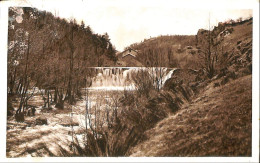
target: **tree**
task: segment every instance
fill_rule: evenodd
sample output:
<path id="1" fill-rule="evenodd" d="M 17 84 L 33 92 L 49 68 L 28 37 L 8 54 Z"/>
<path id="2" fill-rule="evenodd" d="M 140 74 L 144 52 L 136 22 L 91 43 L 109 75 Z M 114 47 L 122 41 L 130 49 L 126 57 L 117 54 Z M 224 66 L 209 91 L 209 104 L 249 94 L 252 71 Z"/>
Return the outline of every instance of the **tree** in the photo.
<path id="1" fill-rule="evenodd" d="M 206 39 L 206 41 L 202 46 L 201 50 L 202 54 L 203 63 L 201 64 L 203 69 L 206 71 L 207 75 L 207 77 L 211 79 L 214 75 L 216 70 L 216 62 L 218 61 L 218 57 L 219 53 L 215 43 L 214 42 L 213 36 L 210 28 L 210 17 L 209 20 L 209 25 L 208 32 L 205 39 Z"/>
<path id="2" fill-rule="evenodd" d="M 51 13 L 44 11 L 40 11 L 34 8 L 11 7 L 9 11 L 8 42 L 8 102 L 12 102 L 12 98 L 19 98 L 20 105 L 17 114 L 23 112 L 27 105 L 27 102 L 36 88 L 43 89 L 42 96 L 45 101 L 45 105 L 49 108 L 53 103 L 59 108 L 63 108 L 63 104 L 67 101 L 71 104 L 78 98 L 80 98 L 80 90 L 84 85 L 85 76 L 91 77 L 92 72 L 87 68 L 91 66 L 102 65 L 102 56 L 106 56 L 109 60 L 114 61 L 115 55 L 115 50 L 111 43 L 107 34 L 103 36 L 102 35 L 94 34 L 89 26 L 85 27 L 84 21 L 79 26 L 73 18 L 69 23 L 67 20 L 54 17 Z M 19 22 L 15 21 L 17 16 L 20 18 Z"/>

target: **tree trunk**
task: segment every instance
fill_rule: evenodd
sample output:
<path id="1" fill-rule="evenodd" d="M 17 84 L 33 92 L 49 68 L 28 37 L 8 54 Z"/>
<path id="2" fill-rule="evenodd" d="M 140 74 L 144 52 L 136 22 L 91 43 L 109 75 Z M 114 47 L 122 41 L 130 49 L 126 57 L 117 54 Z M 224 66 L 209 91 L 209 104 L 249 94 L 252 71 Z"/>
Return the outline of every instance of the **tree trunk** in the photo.
<path id="1" fill-rule="evenodd" d="M 57 103 L 58 94 L 58 90 L 55 86 L 54 98 L 53 102 L 56 103 Z"/>
<path id="2" fill-rule="evenodd" d="M 70 59 L 70 67 L 69 76 L 69 80 L 67 90 L 67 98 L 70 104 L 74 103 L 73 102 L 72 90 L 72 86 L 73 82 L 72 81 L 73 77 L 72 79 L 73 73 L 73 57 L 74 59 L 73 54 L 74 50 L 73 45 L 73 30 L 72 28 L 71 36 L 72 40 L 71 38 L 72 42 L 70 43 L 72 44 L 71 48 Z"/>
<path id="3" fill-rule="evenodd" d="M 20 104 L 18 110 L 17 109 L 16 114 L 20 114 L 22 109 L 24 106 L 25 95 L 27 92 L 27 90 L 29 86 L 29 82 L 26 80 L 28 80 L 27 77 L 28 64 L 29 52 L 30 45 L 29 38 L 29 34 L 28 36 L 28 46 L 26 56 L 26 64 L 23 76 L 22 77 L 22 82 L 21 84 L 22 92 L 20 100 Z"/>
<path id="4" fill-rule="evenodd" d="M 49 97 L 50 93 L 49 95 L 49 88 L 47 91 L 47 108 L 50 108 L 50 102 Z"/>

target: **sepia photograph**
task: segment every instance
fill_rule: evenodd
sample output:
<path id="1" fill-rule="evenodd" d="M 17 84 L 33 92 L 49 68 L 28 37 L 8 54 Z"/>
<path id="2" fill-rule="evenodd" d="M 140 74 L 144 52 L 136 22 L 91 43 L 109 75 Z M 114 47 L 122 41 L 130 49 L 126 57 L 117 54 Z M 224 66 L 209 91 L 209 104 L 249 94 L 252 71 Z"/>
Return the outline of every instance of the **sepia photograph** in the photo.
<path id="1" fill-rule="evenodd" d="M 1 95 L 1 157 L 6 161 L 26 161 L 30 162 L 55 161 L 89 161 L 106 161 L 171 162 L 259 162 L 259 156 L 259 1 L 251 0 L 207 0 L 194 1 L 160 0 L 95 0 L 8 0 L 0 2 L 1 37 L 0 41 L 1 59 Z"/>

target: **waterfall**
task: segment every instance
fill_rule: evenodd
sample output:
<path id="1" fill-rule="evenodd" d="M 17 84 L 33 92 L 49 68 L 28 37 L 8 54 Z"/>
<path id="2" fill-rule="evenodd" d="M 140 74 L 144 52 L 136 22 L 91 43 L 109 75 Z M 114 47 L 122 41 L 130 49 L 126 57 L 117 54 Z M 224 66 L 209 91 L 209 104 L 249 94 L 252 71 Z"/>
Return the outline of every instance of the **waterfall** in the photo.
<path id="1" fill-rule="evenodd" d="M 92 84 L 90 88 L 88 89 L 101 90 L 123 90 L 125 89 L 130 90 L 134 90 L 135 86 L 132 80 L 132 75 L 137 72 L 143 70 L 141 71 L 145 71 L 149 72 L 149 74 L 155 78 L 157 77 L 159 80 L 160 78 L 159 83 L 161 83 L 160 88 L 162 88 L 162 87 L 166 81 L 170 78 L 172 74 L 175 69 L 173 69 L 162 67 L 111 67 L 92 67 L 92 69 L 94 69 L 96 73 L 95 77 L 92 78 Z"/>

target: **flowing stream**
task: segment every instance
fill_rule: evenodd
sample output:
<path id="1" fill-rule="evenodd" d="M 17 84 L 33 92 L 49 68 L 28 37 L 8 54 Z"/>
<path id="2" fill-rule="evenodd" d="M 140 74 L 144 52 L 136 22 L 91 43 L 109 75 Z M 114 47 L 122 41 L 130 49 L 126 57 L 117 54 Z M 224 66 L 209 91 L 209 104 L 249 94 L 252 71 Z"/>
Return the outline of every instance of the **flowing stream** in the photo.
<path id="1" fill-rule="evenodd" d="M 150 75 L 150 76 L 155 78 L 157 77 L 159 81 L 160 79 L 161 86 L 159 87 L 162 87 L 165 82 L 170 78 L 172 74 L 175 69 L 172 69 L 164 67 L 92 67 L 92 69 L 94 69 L 96 73 L 96 78 L 95 76 L 92 80 L 92 84 L 90 88 L 90 89 L 101 90 L 123 90 L 125 89 L 130 90 L 134 90 L 135 86 L 132 80 L 132 76 L 136 73 L 140 71 L 147 71 Z"/>
<path id="2" fill-rule="evenodd" d="M 87 88 L 89 94 L 87 102 L 85 95 L 86 89 L 82 89 L 83 99 L 78 101 L 74 106 L 67 106 L 67 108 L 63 110 L 56 109 L 52 104 L 52 110 L 47 111 L 42 108 L 43 102 L 41 95 L 36 93 L 30 100 L 29 104 L 36 106 L 36 111 L 35 116 L 26 116 L 25 121 L 21 123 L 15 121 L 14 117 L 10 117 L 7 121 L 7 142 L 6 153 L 7 157 L 27 157 L 60 156 L 64 156 L 64 153 L 59 149 L 62 149 L 71 152 L 72 131 L 77 137 L 81 145 L 83 145 L 84 139 L 84 132 L 87 124 L 85 118 L 86 101 L 90 108 L 99 106 L 103 110 L 107 101 L 104 99 L 118 97 L 125 90 L 135 91 L 135 86 L 132 79 L 133 75 L 139 71 L 147 71 L 152 77 L 156 77 L 160 76 L 160 88 L 162 87 L 166 80 L 170 78 L 175 69 L 150 67 L 152 68 L 136 67 L 90 67 L 97 74 L 92 79 L 91 86 Z M 35 120 L 40 117 L 47 118 L 48 125 L 35 125 Z M 93 113 L 89 118 L 93 118 Z"/>

